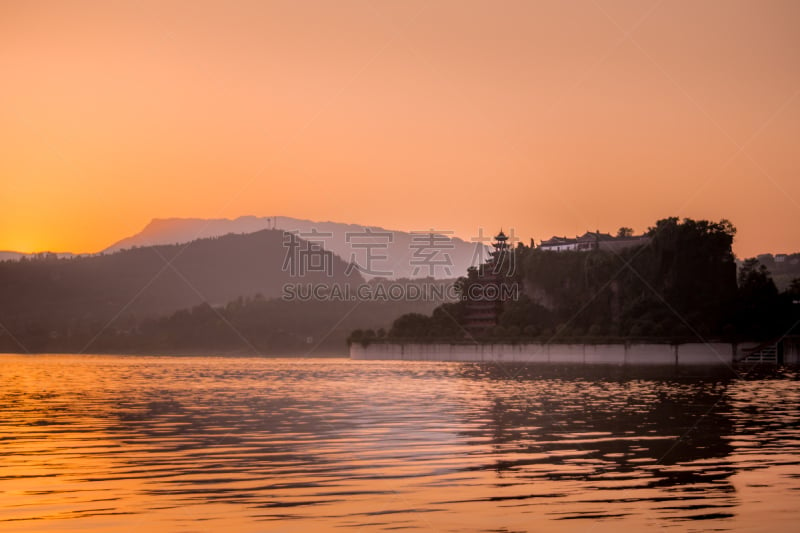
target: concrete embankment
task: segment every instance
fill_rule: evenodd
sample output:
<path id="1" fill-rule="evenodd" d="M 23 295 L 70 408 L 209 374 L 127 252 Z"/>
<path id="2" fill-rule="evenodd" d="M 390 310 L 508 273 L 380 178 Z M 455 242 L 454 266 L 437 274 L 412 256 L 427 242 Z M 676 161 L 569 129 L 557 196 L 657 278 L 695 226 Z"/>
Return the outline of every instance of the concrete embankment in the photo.
<path id="1" fill-rule="evenodd" d="M 707 366 L 720 365 L 729 366 L 738 361 L 743 350 L 747 346 L 725 343 L 645 344 L 434 344 L 393 343 L 378 342 L 364 346 L 355 342 L 350 349 L 350 359 L 363 360 L 457 361 L 474 362 L 506 362 L 527 363 L 635 366 L 658 365 L 683 366 Z"/>

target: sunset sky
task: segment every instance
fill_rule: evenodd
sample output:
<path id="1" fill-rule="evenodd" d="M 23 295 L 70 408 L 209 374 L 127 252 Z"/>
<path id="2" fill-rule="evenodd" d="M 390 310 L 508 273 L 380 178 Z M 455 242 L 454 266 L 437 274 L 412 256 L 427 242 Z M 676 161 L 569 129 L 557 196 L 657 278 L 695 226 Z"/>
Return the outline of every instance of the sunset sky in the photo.
<path id="1" fill-rule="evenodd" d="M 278 215 L 374 225 L 403 230 L 450 230 L 467 239 L 480 228 L 514 227 L 524 240 L 629 226 L 640 232 L 662 217 L 728 218 L 740 229 L 734 248 L 739 256 L 800 250 L 800 1 L 660 1 L 380 2 L 376 1 L 276 2 L 29 2 L 5 0 L 0 5 L 0 250 L 95 252 L 143 228 L 151 218 L 265 216 Z"/>

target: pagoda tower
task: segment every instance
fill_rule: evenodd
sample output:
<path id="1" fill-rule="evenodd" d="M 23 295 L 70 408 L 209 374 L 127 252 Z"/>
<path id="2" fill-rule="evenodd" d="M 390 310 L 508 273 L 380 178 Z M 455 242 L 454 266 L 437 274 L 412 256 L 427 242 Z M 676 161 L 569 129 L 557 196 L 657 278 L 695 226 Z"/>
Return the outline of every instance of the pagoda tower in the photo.
<path id="1" fill-rule="evenodd" d="M 506 297 L 503 287 L 507 281 L 507 277 L 504 271 L 509 263 L 508 255 L 511 251 L 507 237 L 502 230 L 494 238 L 492 245 L 493 249 L 488 260 L 477 268 L 471 267 L 469 271 L 466 290 L 463 296 L 466 303 L 463 324 L 464 328 L 472 335 L 483 335 L 497 325 L 499 315 L 502 311 L 502 305 Z"/>

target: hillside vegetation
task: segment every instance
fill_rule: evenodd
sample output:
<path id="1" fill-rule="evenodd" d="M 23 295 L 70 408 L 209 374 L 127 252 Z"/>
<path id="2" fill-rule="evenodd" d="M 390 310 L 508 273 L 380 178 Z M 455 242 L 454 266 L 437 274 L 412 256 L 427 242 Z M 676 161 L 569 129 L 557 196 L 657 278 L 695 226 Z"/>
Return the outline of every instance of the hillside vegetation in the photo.
<path id="1" fill-rule="evenodd" d="M 416 314 L 399 317 L 387 333 L 389 339 L 468 342 L 520 341 L 533 340 L 544 342 L 629 340 L 634 339 L 673 342 L 692 340 L 763 340 L 777 337 L 795 329 L 800 318 L 800 280 L 793 280 L 784 292 L 779 292 L 767 269 L 755 259 L 746 260 L 738 270 L 731 247 L 736 231 L 730 222 L 667 218 L 656 222 L 646 233 L 651 237 L 649 244 L 619 251 L 546 251 L 521 245 L 513 249 L 513 266 L 506 274 L 505 283 L 516 283 L 521 289 L 517 299 L 504 302 L 495 327 L 481 335 L 469 332 L 463 326 L 467 303 L 463 300 L 438 307 L 430 316 Z M 378 336 L 366 331 L 354 331 L 350 341 L 369 341 Z M 463 294 L 476 279 L 465 277 L 458 282 Z"/>

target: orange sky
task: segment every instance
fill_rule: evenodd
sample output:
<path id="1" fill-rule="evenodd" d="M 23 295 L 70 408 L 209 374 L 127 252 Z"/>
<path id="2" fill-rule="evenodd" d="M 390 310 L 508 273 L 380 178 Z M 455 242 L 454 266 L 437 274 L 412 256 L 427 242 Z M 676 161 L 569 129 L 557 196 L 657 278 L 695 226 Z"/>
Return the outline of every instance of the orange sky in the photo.
<path id="1" fill-rule="evenodd" d="M 479 228 L 514 227 L 526 239 L 632 225 L 639 232 L 661 217 L 729 218 L 738 226 L 737 255 L 800 251 L 800 1 L 673 1 L 359 2 L 1 2 L 0 10 L 0 250 L 93 252 L 141 229 L 153 217 L 234 217 L 250 213 L 380 225 L 388 228 L 452 230 L 467 238 Z"/>

